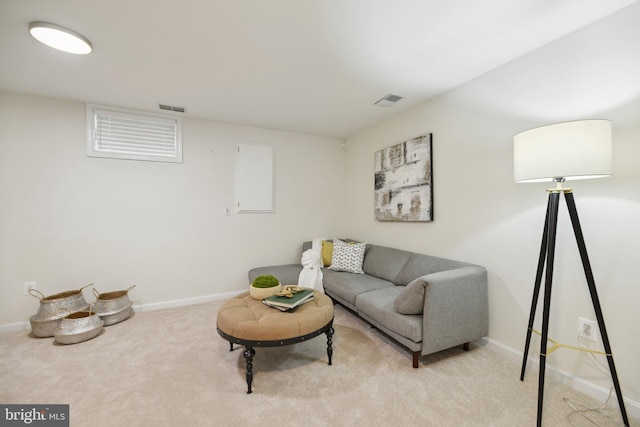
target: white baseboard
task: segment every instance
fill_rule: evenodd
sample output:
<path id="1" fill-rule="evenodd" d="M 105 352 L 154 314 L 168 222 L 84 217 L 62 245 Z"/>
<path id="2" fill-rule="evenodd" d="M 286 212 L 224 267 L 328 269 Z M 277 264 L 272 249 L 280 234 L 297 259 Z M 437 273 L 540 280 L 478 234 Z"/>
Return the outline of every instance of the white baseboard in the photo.
<path id="1" fill-rule="evenodd" d="M 240 294 L 246 291 L 235 291 L 237 292 L 232 292 L 182 299 L 160 302 L 144 304 L 138 301 L 133 301 L 133 307 L 136 312 L 152 311 L 197 304 L 215 301 L 225 300 Z M 0 335 L 21 331 L 28 332 L 31 330 L 30 321 L 23 321 L 4 325 L 0 325 Z"/>
<path id="2" fill-rule="evenodd" d="M 136 312 L 152 311 L 165 309 L 184 306 L 199 304 L 208 302 L 225 300 L 245 292 L 244 289 L 243 291 L 239 291 L 220 294 L 216 294 L 190 298 L 175 300 L 160 302 L 143 304 L 137 301 L 133 301 L 133 307 Z"/>
<path id="3" fill-rule="evenodd" d="M 20 322 L 2 325 L 0 325 L 0 335 L 16 332 L 23 331 L 27 332 L 31 330 L 30 324 L 29 320 L 24 322 Z"/>
<path id="4" fill-rule="evenodd" d="M 546 364 L 546 371 L 552 375 L 554 380 L 566 385 L 599 401 L 605 402 L 609 394 L 609 390 L 585 380 L 570 373 L 556 367 Z M 523 353 L 485 336 L 479 341 L 496 350 L 509 359 L 522 363 Z M 640 403 L 623 396 L 626 410 L 628 415 L 635 418 L 640 418 Z M 527 358 L 528 364 L 533 364 L 537 367 L 540 361 L 530 356 Z M 618 408 L 617 400 L 614 397 L 611 404 Z"/>

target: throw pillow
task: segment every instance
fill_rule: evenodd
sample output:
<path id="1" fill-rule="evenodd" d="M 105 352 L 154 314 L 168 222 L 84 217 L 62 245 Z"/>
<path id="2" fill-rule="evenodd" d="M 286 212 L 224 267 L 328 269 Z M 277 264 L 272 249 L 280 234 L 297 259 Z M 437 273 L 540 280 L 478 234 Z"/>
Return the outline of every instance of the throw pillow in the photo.
<path id="1" fill-rule="evenodd" d="M 322 258 L 322 265 L 328 267 L 331 263 L 332 259 L 333 247 L 333 243 L 330 241 L 323 240 L 322 243 L 322 248 L 321 252 Z"/>
<path id="2" fill-rule="evenodd" d="M 366 246 L 366 243 L 352 243 L 350 244 L 338 239 L 333 238 L 333 251 L 331 264 L 328 268 L 328 270 L 349 272 L 353 273 L 364 274 L 362 268 Z"/>
<path id="3" fill-rule="evenodd" d="M 422 314 L 423 312 L 425 293 L 425 287 L 426 283 L 423 279 L 419 278 L 413 281 L 408 285 L 399 293 L 394 301 L 394 307 L 396 311 L 402 314 Z"/>

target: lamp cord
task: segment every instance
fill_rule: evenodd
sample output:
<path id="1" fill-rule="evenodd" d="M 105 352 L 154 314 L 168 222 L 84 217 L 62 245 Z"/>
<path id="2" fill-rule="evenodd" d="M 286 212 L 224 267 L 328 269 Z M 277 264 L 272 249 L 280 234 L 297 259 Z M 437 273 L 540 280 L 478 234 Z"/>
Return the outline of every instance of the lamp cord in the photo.
<path id="1" fill-rule="evenodd" d="M 606 410 L 614 410 L 608 406 L 614 394 L 614 386 L 609 389 L 608 396 L 603 404 L 598 407 L 591 408 L 565 397 L 563 399 L 573 410 L 567 416 L 567 420 L 572 426 L 576 426 L 570 418 L 574 415 L 579 415 L 593 425 L 598 426 L 597 422 L 587 416 L 590 413 L 596 413 L 617 424 L 624 424 L 620 421 L 603 412 Z M 599 360 L 593 352 L 581 352 L 597 370 L 605 374 L 609 373 L 607 366 Z M 583 342 L 583 331 L 580 330 L 576 338 L 580 348 L 587 350 L 590 350 Z"/>

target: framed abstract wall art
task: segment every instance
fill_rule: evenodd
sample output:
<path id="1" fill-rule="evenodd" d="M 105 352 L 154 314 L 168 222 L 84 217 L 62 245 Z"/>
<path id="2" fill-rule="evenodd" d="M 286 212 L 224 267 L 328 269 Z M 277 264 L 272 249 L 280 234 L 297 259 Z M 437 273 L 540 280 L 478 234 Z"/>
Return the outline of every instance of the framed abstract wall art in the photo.
<path id="1" fill-rule="evenodd" d="M 433 221 L 432 151 L 432 134 L 429 133 L 376 152 L 374 156 L 375 219 L 379 221 Z"/>

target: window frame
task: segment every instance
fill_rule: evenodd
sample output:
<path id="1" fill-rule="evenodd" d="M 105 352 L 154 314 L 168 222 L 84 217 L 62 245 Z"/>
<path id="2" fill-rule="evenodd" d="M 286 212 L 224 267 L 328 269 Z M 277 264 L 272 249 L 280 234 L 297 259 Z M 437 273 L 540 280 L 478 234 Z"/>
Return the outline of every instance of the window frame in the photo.
<path id="1" fill-rule="evenodd" d="M 92 104 L 86 104 L 87 136 L 87 157 L 133 160 L 162 162 L 175 163 L 182 163 L 182 118 L 167 114 L 145 112 L 107 106 Z M 111 151 L 107 149 L 100 149 L 96 138 L 97 126 L 97 118 L 101 115 L 107 117 L 111 117 L 149 123 L 156 126 L 168 125 L 175 126 L 175 138 L 173 141 L 173 152 L 166 154 L 153 154 L 150 150 L 145 152 L 146 147 L 142 146 L 138 147 L 139 152 L 125 152 Z M 133 151 L 136 151 L 135 144 L 131 144 Z"/>

